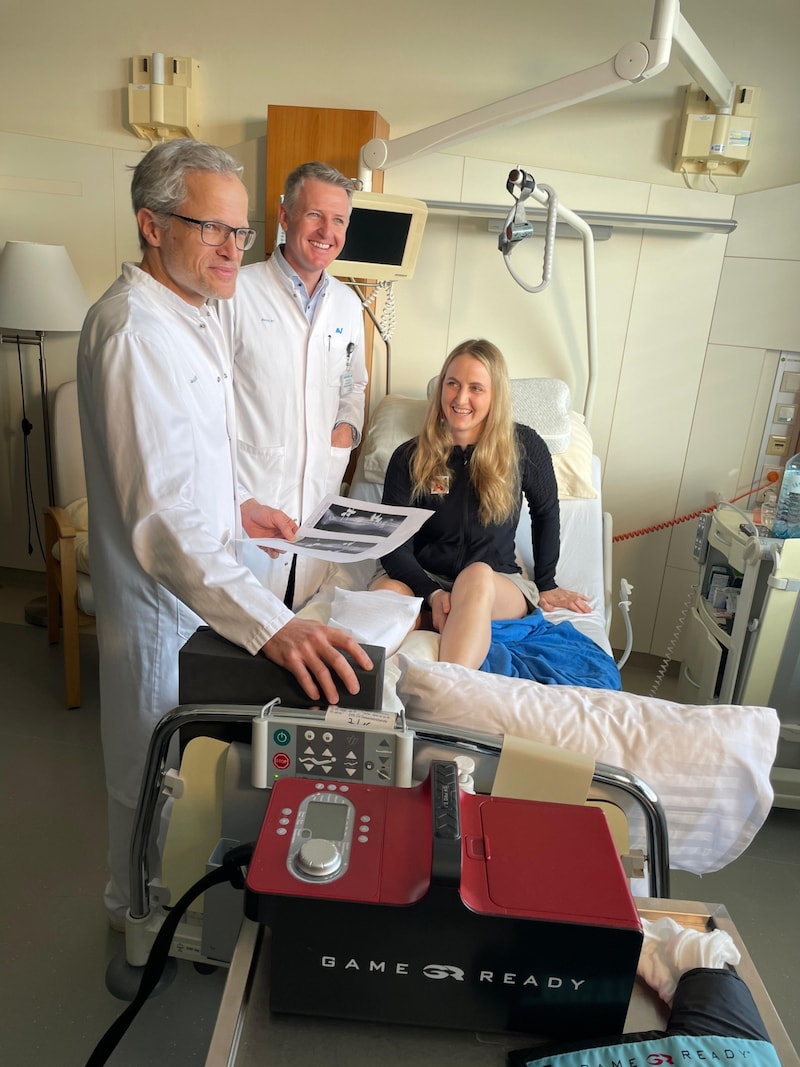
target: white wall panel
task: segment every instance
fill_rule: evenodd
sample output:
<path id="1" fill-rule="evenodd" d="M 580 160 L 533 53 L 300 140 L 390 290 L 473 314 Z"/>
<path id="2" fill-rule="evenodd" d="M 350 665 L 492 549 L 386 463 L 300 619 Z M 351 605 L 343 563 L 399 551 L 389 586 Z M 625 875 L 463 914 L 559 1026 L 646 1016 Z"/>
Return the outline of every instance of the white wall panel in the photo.
<path id="1" fill-rule="evenodd" d="M 727 258 L 722 272 L 718 303 L 710 340 L 716 344 L 792 350 L 800 349 L 800 246 L 794 260 L 755 258 Z"/>
<path id="2" fill-rule="evenodd" d="M 727 255 L 736 258 L 760 258 L 796 260 L 798 255 L 798 241 L 800 237 L 800 185 L 796 184 L 737 196 L 734 213 L 739 225 L 729 238 Z"/>
<path id="3" fill-rule="evenodd" d="M 652 525 L 674 517 L 715 298 L 716 283 L 726 243 L 722 237 L 689 238 L 650 233 L 644 239 L 605 472 L 604 503 L 614 516 L 615 531 L 621 533 Z M 642 539 L 644 547 L 638 551 L 633 572 L 624 574 L 634 585 L 649 582 L 652 571 L 662 574 L 669 536 L 651 535 Z M 650 651 L 652 628 L 637 627 L 637 651 Z M 621 562 L 615 552 L 613 581 L 618 582 Z M 649 615 L 652 624 L 656 608 L 655 602 Z"/>

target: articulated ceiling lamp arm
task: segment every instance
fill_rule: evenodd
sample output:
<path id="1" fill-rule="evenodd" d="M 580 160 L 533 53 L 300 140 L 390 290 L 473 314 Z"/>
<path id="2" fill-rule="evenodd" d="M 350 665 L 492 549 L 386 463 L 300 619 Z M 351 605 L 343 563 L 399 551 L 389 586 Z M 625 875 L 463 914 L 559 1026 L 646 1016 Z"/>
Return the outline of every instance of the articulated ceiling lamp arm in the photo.
<path id="1" fill-rule="evenodd" d="M 674 29 L 680 17 L 679 0 L 656 0 L 650 40 L 627 43 L 610 60 L 418 131 L 390 140 L 374 138 L 362 147 L 360 177 L 366 189 L 371 186 L 371 170 L 389 168 L 474 137 L 482 133 L 536 117 L 601 95 L 660 73 L 668 65 Z"/>
<path id="2" fill-rule="evenodd" d="M 733 98 L 734 86 L 725 76 L 681 15 L 679 0 L 655 0 L 650 39 L 626 44 L 610 60 L 504 99 L 500 101 L 391 140 L 374 138 L 361 148 L 359 175 L 365 189 L 371 189 L 371 171 L 378 169 L 385 170 L 469 139 L 488 131 L 531 119 L 653 77 L 665 69 L 669 62 L 673 43 L 687 69 L 719 107 L 729 106 Z"/>

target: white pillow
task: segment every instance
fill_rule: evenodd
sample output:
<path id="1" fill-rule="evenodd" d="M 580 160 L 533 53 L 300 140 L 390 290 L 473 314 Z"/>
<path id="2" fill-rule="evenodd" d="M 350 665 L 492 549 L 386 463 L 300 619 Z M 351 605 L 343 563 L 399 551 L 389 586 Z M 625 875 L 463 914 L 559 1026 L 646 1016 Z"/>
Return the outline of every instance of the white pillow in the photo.
<path id="1" fill-rule="evenodd" d="M 535 429 L 543 439 L 554 456 L 565 451 L 570 443 L 572 428 L 570 417 L 570 392 L 566 383 L 558 379 L 544 378 L 511 379 L 511 397 L 514 420 Z"/>
<path id="2" fill-rule="evenodd" d="M 584 498 L 595 499 L 599 496 L 592 484 L 592 461 L 593 443 L 584 421 L 584 417 L 575 411 L 570 411 L 572 431 L 569 447 L 564 451 L 552 456 L 558 488 L 559 499 L 571 499 Z"/>
<path id="3" fill-rule="evenodd" d="M 395 449 L 404 442 L 418 435 L 423 425 L 427 404 L 426 400 L 394 394 L 390 394 L 381 400 L 370 420 L 362 451 L 364 476 L 366 481 L 376 484 L 383 484 L 388 463 Z"/>

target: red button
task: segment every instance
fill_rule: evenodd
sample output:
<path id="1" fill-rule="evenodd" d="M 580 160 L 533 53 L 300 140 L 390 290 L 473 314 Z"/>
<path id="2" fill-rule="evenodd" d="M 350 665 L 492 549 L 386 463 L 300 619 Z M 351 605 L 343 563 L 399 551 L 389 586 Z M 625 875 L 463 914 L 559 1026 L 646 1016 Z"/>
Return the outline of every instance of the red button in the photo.
<path id="1" fill-rule="evenodd" d="M 291 761 L 288 755 L 284 753 L 276 753 L 273 757 L 272 761 L 275 768 L 279 770 L 286 770 L 290 765 Z"/>

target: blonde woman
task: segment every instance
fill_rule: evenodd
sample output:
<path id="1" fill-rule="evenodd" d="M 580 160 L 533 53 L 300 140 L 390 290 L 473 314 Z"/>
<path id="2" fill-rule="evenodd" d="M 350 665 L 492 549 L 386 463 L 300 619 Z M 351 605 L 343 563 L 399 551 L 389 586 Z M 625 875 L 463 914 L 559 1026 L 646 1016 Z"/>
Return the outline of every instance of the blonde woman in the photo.
<path id="1" fill-rule="evenodd" d="M 421 435 L 396 448 L 387 468 L 383 503 L 430 508 L 435 512 L 409 542 L 380 560 L 383 569 L 370 586 L 422 598 L 430 611 L 433 628 L 441 634 L 439 659 L 479 669 L 491 644 L 491 621 L 521 618 L 539 607 L 547 611 L 561 606 L 583 614 L 591 610 L 586 596 L 556 587 L 555 574 L 559 551 L 559 505 L 552 461 L 545 442 L 533 429 L 513 422 L 507 366 L 499 348 L 485 339 L 465 340 L 447 356 L 432 394 Z M 524 577 L 516 563 L 514 540 L 524 495 L 530 509 L 535 570 L 532 581 Z"/>

